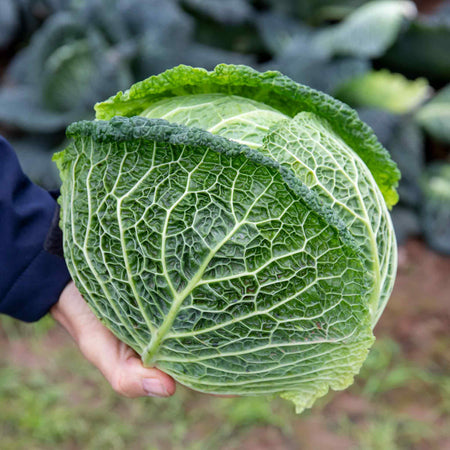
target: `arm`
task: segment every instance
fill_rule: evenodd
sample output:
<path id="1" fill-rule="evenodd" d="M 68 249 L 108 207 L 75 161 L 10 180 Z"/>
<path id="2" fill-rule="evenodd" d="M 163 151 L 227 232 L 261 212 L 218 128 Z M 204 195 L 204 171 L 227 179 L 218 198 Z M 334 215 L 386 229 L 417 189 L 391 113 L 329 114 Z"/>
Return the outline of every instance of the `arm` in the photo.
<path id="1" fill-rule="evenodd" d="M 44 251 L 44 242 L 54 214 L 56 202 L 48 192 L 34 184 L 24 175 L 14 152 L 5 139 L 0 136 L 0 312 L 27 322 L 38 321 L 57 302 L 60 294 L 70 280 L 69 272 L 63 259 Z"/>

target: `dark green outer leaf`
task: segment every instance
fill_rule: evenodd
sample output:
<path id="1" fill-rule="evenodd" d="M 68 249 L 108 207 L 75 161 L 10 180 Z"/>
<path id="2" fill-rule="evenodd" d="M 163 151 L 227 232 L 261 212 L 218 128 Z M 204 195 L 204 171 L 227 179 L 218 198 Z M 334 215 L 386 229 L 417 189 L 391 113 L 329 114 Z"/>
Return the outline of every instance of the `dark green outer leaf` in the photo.
<path id="1" fill-rule="evenodd" d="M 217 92 L 238 95 L 262 102 L 292 117 L 301 111 L 310 111 L 327 120 L 333 128 L 352 149 L 361 157 L 372 173 L 388 206 L 392 207 L 399 199 L 395 190 L 401 175 L 387 152 L 378 141 L 372 130 L 358 118 L 357 113 L 346 105 L 325 94 L 297 83 L 277 71 L 258 72 L 249 67 L 240 65 L 236 66 L 220 64 L 212 71 L 182 65 L 137 83 L 124 93 L 120 92 L 106 101 L 96 105 L 97 119 L 107 119 L 117 116 L 137 116 L 153 102 L 165 98 L 175 96 Z"/>

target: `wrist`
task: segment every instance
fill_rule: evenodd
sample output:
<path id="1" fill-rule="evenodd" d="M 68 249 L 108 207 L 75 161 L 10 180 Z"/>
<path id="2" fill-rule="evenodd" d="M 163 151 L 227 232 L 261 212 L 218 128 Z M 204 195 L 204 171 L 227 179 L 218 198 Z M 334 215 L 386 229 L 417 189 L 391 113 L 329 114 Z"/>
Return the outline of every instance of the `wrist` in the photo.
<path id="1" fill-rule="evenodd" d="M 77 290 L 73 281 L 70 281 L 65 287 L 61 293 L 58 302 L 54 304 L 50 310 L 50 315 L 69 332 L 69 333 L 77 342 L 78 332 L 77 328 L 72 319 L 71 309 L 73 309 L 72 305 L 70 304 Z"/>

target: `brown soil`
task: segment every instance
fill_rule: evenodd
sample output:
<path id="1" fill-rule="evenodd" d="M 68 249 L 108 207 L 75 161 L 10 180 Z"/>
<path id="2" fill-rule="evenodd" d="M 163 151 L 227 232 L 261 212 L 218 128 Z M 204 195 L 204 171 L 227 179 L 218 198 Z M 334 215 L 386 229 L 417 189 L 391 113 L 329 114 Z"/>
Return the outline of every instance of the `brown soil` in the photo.
<path id="1" fill-rule="evenodd" d="M 437 254 L 428 249 L 422 241 L 414 240 L 409 242 L 399 250 L 399 266 L 395 286 L 390 301 L 375 330 L 376 336 L 388 335 L 401 343 L 409 358 L 420 361 L 431 358 L 437 364 L 442 367 L 450 367 L 450 352 L 437 348 L 435 344 L 447 337 L 450 329 L 450 257 Z"/>

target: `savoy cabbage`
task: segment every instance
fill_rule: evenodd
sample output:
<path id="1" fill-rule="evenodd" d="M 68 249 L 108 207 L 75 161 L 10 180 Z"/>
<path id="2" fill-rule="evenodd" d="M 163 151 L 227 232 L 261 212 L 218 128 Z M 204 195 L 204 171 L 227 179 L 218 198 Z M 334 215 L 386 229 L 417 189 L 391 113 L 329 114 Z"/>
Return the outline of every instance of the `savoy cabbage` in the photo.
<path id="1" fill-rule="evenodd" d="M 76 284 L 97 316 L 118 337 L 138 352 L 145 365 L 158 367 L 183 384 L 200 391 L 218 394 L 259 395 L 278 394 L 293 401 L 300 412 L 329 390 L 347 388 L 362 365 L 374 340 L 372 331 L 389 298 L 396 271 L 396 242 L 388 210 L 397 200 L 398 169 L 369 127 L 359 120 L 356 112 L 342 103 L 273 71 L 260 73 L 246 66 L 218 65 L 213 72 L 182 65 L 133 85 L 130 89 L 96 105 L 97 120 L 74 123 L 67 129 L 72 144 L 54 157 L 62 177 L 61 216 L 66 260 Z"/>

